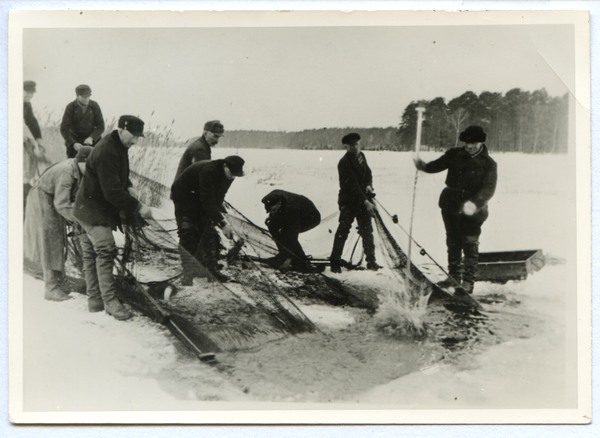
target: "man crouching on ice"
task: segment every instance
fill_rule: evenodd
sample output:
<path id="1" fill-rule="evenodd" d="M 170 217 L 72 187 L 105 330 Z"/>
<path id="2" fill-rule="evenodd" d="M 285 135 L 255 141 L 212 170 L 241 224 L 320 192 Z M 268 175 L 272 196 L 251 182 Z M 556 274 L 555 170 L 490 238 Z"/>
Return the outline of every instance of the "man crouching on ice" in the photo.
<path id="1" fill-rule="evenodd" d="M 302 272 L 311 271 L 311 267 L 301 245 L 298 240 L 299 234 L 315 228 L 320 222 L 321 216 L 314 203 L 304 196 L 281 190 L 273 190 L 261 200 L 269 216 L 265 222 L 280 252 L 271 260 L 271 264 L 278 269 L 290 269 Z"/>
<path id="2" fill-rule="evenodd" d="M 447 170 L 446 187 L 440 195 L 439 202 L 446 232 L 449 278 L 437 284 L 441 287 L 460 286 L 468 293 L 473 292 L 479 257 L 479 239 L 482 225 L 489 215 L 487 204 L 494 194 L 497 181 L 497 164 L 489 155 L 488 150 L 484 143 L 487 135 L 480 126 L 469 126 L 460 135 L 459 140 L 466 144 L 461 147 L 450 148 L 442 157 L 428 163 L 418 158 L 414 160 L 416 168 L 429 174 Z M 461 258 L 464 251 L 464 263 L 462 267 L 462 285 L 461 281 Z"/>

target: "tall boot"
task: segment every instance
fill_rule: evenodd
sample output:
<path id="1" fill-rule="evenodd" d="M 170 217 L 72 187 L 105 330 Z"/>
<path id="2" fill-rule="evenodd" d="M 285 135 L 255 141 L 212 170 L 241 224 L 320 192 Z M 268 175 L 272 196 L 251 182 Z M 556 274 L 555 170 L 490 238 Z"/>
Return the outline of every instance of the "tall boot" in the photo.
<path id="1" fill-rule="evenodd" d="M 464 257 L 462 283 L 463 289 L 469 293 L 473 293 L 474 283 L 476 278 L 479 256 L 478 245 L 479 247 L 478 234 L 473 236 L 463 236 L 463 245 Z"/>
<path id="2" fill-rule="evenodd" d="M 447 278 L 437 283 L 439 287 L 443 288 L 460 286 L 461 282 L 461 255 L 462 249 L 460 240 L 459 240 L 447 235 L 446 241 L 447 245 L 448 269 L 449 274 Z"/>
<path id="3" fill-rule="evenodd" d="M 347 236 L 337 232 L 335 236 L 332 251 L 330 258 L 330 266 L 331 272 L 336 273 L 341 273 L 341 259 Z"/>
<path id="4" fill-rule="evenodd" d="M 63 272 L 45 268 L 43 269 L 44 275 L 45 288 L 44 299 L 51 301 L 64 301 L 70 299 L 72 297 L 65 293 L 60 289 L 60 285 Z"/>

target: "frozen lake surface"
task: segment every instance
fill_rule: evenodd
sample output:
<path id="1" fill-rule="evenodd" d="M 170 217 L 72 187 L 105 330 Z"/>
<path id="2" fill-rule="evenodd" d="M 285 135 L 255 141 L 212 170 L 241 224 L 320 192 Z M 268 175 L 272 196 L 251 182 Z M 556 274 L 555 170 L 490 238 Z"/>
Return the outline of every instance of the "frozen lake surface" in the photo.
<path id="1" fill-rule="evenodd" d="M 399 369 L 391 373 L 385 351 L 372 351 L 370 357 L 360 357 L 369 339 L 351 339 L 359 326 L 364 334 L 373 326 L 371 318 L 348 309 L 322 305 L 303 305 L 302 310 L 327 336 L 298 336 L 271 343 L 255 351 L 222 354 L 222 363 L 233 364 L 233 369 L 207 366 L 188 353 L 164 328 L 141 315 L 122 323 L 105 314 L 89 314 L 85 297 L 74 293 L 74 299 L 59 304 L 43 300 L 43 282 L 24 275 L 24 409 L 36 411 L 134 410 L 182 410 L 205 409 L 217 402 L 309 402 L 393 406 L 405 408 L 566 408 L 576 406 L 575 267 L 575 186 L 568 155 L 492 154 L 499 167 L 498 189 L 490 204 L 490 217 L 483 227 L 480 251 L 542 249 L 550 263 L 524 281 L 504 284 L 476 283 L 475 295 L 500 294 L 515 305 L 486 305 L 490 323 L 499 332 L 474 349 L 444 355 L 427 343 L 390 342 L 389 352 Z M 336 166 L 344 151 L 256 150 L 233 150 L 213 149 L 213 160 L 238 152 L 246 161 L 246 177 L 235 180 L 226 199 L 254 223 L 262 225 L 266 217 L 260 199 L 270 191 L 277 188 L 302 194 L 314 201 L 324 218 L 337 212 L 338 179 Z M 415 173 L 411 153 L 366 151 L 366 157 L 373 171 L 376 197 L 390 213 L 399 215 L 399 224 L 408 229 Z M 418 174 L 413 236 L 440 264 L 445 265 L 445 235 L 437 200 L 444 185 L 445 173 L 434 175 Z M 308 255 L 327 256 L 334 238 L 322 239 L 323 229 L 304 234 L 302 242 Z M 365 284 L 381 285 L 387 280 L 381 272 L 344 272 L 341 277 L 359 276 Z M 170 182 L 179 158 L 174 155 L 165 167 L 165 180 Z M 319 355 L 331 355 L 340 360 L 329 360 L 328 367 L 319 368 Z M 156 213 L 172 218 L 172 206 L 166 204 Z M 353 366 L 357 373 L 366 362 L 371 368 L 360 372 L 361 379 L 353 379 Z M 428 152 L 421 155 L 428 161 L 441 154 Z M 328 386 L 318 383 L 328 379 L 342 383 Z M 386 369 L 376 368 L 378 354 Z M 335 231 L 336 221 L 326 223 Z M 357 349 L 347 351 L 354 341 Z"/>

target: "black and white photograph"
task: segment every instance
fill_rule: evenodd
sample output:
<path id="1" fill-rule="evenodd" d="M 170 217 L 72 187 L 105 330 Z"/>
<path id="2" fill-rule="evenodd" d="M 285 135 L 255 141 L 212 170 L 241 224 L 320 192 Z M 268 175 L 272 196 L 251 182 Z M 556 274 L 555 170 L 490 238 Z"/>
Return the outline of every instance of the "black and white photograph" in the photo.
<path id="1" fill-rule="evenodd" d="M 587 11 L 376 12 L 306 11 L 187 12 L 71 11 L 11 11 L 9 16 L 8 115 L 9 246 L 9 417 L 16 424 L 80 423 L 289 424 L 589 423 L 591 419 L 591 248 L 590 17 Z"/>

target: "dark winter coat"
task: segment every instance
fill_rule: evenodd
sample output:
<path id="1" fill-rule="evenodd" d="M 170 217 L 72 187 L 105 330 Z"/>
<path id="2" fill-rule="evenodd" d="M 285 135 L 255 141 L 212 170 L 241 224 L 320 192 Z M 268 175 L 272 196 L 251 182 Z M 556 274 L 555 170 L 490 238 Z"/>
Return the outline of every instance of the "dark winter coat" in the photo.
<path id="1" fill-rule="evenodd" d="M 79 220 L 91 225 L 110 227 L 114 229 L 121 224 L 120 211 L 124 214 L 129 224 L 135 224 L 136 215 L 140 205 L 138 200 L 129 194 L 128 189 L 132 185 L 129 179 L 129 166 L 128 149 L 122 144 L 117 129 L 105 137 L 94 147 L 86 162 L 86 171 L 80 188 L 77 193 L 74 210 L 74 216 Z"/>
<path id="2" fill-rule="evenodd" d="M 171 197 L 175 205 L 177 216 L 188 216 L 194 219 L 201 217 L 207 217 L 216 224 L 223 220 L 222 207 L 227 191 L 233 182 L 226 177 L 224 170 L 224 160 L 220 159 L 212 161 L 202 161 L 194 163 L 184 170 L 180 176 L 174 182 L 171 189 Z"/>
<path id="3" fill-rule="evenodd" d="M 186 148 L 180 160 L 179 165 L 174 180 L 178 178 L 184 170 L 188 168 L 193 163 L 204 160 L 211 160 L 211 148 L 204 136 L 201 136 L 190 139 L 185 146 Z"/>
<path id="4" fill-rule="evenodd" d="M 100 139 L 105 129 L 104 119 L 100 108 L 97 102 L 90 100 L 84 113 L 81 105 L 75 100 L 67 105 L 63 117 L 60 129 L 61 134 L 65 140 L 66 146 L 71 146 L 75 143 L 83 144 L 85 140 L 90 136 L 93 140 L 95 145 Z"/>
<path id="5" fill-rule="evenodd" d="M 426 164 L 424 171 L 428 173 L 436 173 L 447 170 L 446 187 L 440 195 L 439 204 L 440 208 L 452 214 L 458 214 L 464 203 L 471 200 L 477 207 L 477 213 L 471 217 L 472 220 L 483 222 L 488 216 L 487 204 L 494 194 L 497 181 L 497 163 L 490 157 L 486 146 L 482 144 L 482 149 L 477 155 L 473 156 L 467 152 L 464 146 L 450 149 L 439 158 Z"/>
<path id="6" fill-rule="evenodd" d="M 367 201 L 366 186 L 372 186 L 372 172 L 363 153 L 359 153 L 364 159 L 362 166 L 358 163 L 358 157 L 354 157 L 350 153 L 346 153 L 339 162 L 338 167 L 340 189 L 338 199 L 338 206 L 363 204 L 366 199 Z"/>
<path id="7" fill-rule="evenodd" d="M 261 202 L 264 204 L 268 203 L 275 204 L 281 201 L 281 205 L 277 212 L 270 214 L 269 219 L 269 227 L 273 226 L 278 229 L 284 229 L 288 231 L 301 233 L 312 229 L 318 225 L 321 220 L 321 216 L 314 203 L 307 198 L 305 196 L 280 190 L 274 190 L 264 197 Z"/>
<path id="8" fill-rule="evenodd" d="M 23 113 L 24 117 L 24 121 L 26 125 L 29 129 L 35 140 L 42 138 L 41 130 L 40 129 L 39 124 L 33 112 L 32 106 L 31 102 L 24 102 L 24 111 Z"/>

